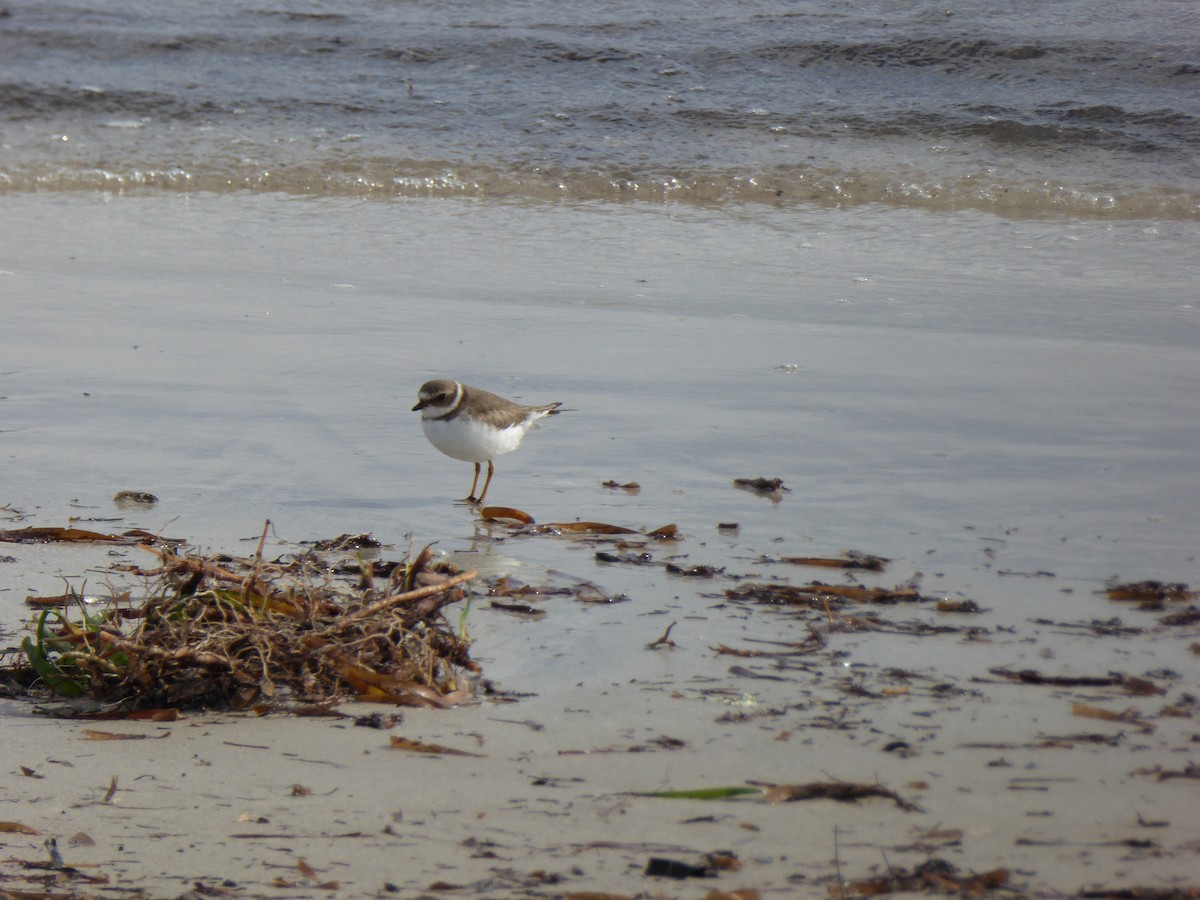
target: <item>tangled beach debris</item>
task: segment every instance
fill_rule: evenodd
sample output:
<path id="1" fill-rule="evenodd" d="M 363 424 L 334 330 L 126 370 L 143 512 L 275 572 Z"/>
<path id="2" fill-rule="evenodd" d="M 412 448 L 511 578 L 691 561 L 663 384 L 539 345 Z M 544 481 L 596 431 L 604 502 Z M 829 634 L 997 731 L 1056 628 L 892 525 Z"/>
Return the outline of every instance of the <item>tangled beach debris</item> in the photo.
<path id="1" fill-rule="evenodd" d="M 213 707 L 239 709 L 280 704 L 329 704 L 346 699 L 428 707 L 449 706 L 471 699 L 469 641 L 455 630 L 442 613 L 444 607 L 464 598 L 463 585 L 475 578 L 474 571 L 458 572 L 436 563 L 429 546 L 402 564 L 333 555 L 314 549 L 272 561 L 263 558 L 265 531 L 254 556 L 207 555 L 151 536 L 83 535 L 66 528 L 59 540 L 139 541 L 139 546 L 158 560 L 154 567 L 123 566 L 114 571 L 143 581 L 141 597 L 114 588 L 107 599 L 86 598 L 73 590 L 55 599 L 30 598 L 37 610 L 32 631 L 0 667 L 2 677 L 33 692 L 141 708 Z"/>

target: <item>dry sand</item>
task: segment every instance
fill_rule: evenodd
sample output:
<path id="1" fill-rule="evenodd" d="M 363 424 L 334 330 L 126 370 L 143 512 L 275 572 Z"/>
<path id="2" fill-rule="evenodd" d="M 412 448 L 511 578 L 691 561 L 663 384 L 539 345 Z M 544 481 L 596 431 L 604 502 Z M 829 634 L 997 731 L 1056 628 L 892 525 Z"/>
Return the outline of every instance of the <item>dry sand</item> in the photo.
<path id="1" fill-rule="evenodd" d="M 103 528 L 143 527 L 240 553 L 270 516 L 282 543 L 370 530 L 400 553 L 428 541 L 484 574 L 568 586 L 590 581 L 628 602 L 587 605 L 570 596 L 539 601 L 540 618 L 497 611 L 478 593 L 465 620 L 485 676 L 521 698 L 437 712 L 409 710 L 387 731 L 352 720 L 194 713 L 175 723 L 75 722 L 35 715 L 25 702 L 5 700 L 1 818 L 37 831 L 3 833 L 0 889 L 46 885 L 44 840 L 54 837 L 68 867 L 55 891 L 175 897 L 193 888 L 261 896 L 374 895 L 554 896 L 587 891 L 684 898 L 747 887 L 768 896 L 824 896 L 829 887 L 942 858 L 968 874 L 1006 868 L 1010 890 L 1029 896 L 1071 895 L 1091 887 L 1196 885 L 1195 778 L 1178 777 L 1196 757 L 1197 626 L 1162 625 L 1163 612 L 1135 611 L 1097 593 L 1109 576 L 1196 582 L 1196 326 L 1170 234 L 1128 250 L 1135 229 L 812 211 L 789 226 L 694 210 L 531 210 L 428 204 L 310 203 L 272 198 L 5 198 L 3 449 L 11 524 L 59 525 L 73 515 Z M 677 521 L 685 540 L 650 548 L 654 565 L 597 562 L 594 542 L 514 535 L 449 500 L 465 492 L 470 468 L 435 455 L 406 409 L 429 374 L 454 374 L 531 402 L 564 401 L 571 407 L 500 464 L 491 499 L 548 520 L 597 519 L 645 529 Z M 930 603 L 850 610 L 886 620 L 851 630 L 832 616 L 731 601 L 724 592 L 751 582 L 845 578 L 776 561 L 848 549 L 889 556 L 887 571 L 858 577 L 888 588 L 915 580 L 924 595 L 977 601 L 982 615 L 938 614 Z M 0 545 L 0 621 L 9 647 L 20 641 L 24 595 L 103 585 L 103 567 L 137 552 Z M 921 812 L 879 797 L 860 801 L 662 800 L 638 792 L 835 779 L 885 785 Z M 999 667 L 1068 676 L 1137 675 L 1165 692 L 1010 684 L 990 672 Z M 713 879 L 677 881 L 642 874 L 651 856 L 693 863 L 717 849 L 735 853 L 743 866 Z M 792 490 L 777 503 L 733 488 L 735 476 L 781 476 Z M 778 651 L 771 641 L 804 642 L 817 630 L 826 645 L 800 657 L 739 657 L 715 650 Z M 117 489 L 151 489 L 162 499 L 151 511 L 119 511 L 108 500 Z M 423 755 L 389 749 L 392 734 L 476 755 Z M 1072 715 L 1076 702 L 1131 716 L 1122 723 Z M 665 562 L 724 569 L 709 579 L 669 574 Z M 1106 633 L 1089 625 L 1115 617 L 1144 633 Z M 607 478 L 643 484 L 637 495 L 600 487 Z M 144 737 L 137 741 L 95 740 L 86 729 Z M 913 623 L 954 629 L 940 634 L 902 633 Z M 674 647 L 647 647 L 673 622 Z"/>
<path id="2" fill-rule="evenodd" d="M 1146 670 L 1135 645 L 1151 642 L 1160 656 L 1183 660 L 1185 637 L 1096 637 L 1086 629 L 1033 626 L 903 639 L 875 629 L 829 635 L 827 649 L 801 656 L 737 658 L 712 652 L 720 639 L 741 650 L 777 651 L 770 641 L 804 641 L 808 632 L 793 613 L 706 598 L 727 584 L 719 579 L 701 594 L 660 584 L 642 594 L 663 600 L 587 610 L 585 627 L 607 631 L 597 642 L 625 650 L 604 668 L 576 666 L 544 633 L 556 629 L 571 598 L 542 603 L 546 618 L 522 624 L 482 607 L 468 618 L 476 629 L 503 636 L 505 648 L 481 637 L 484 671 L 526 697 L 445 711 L 404 711 L 401 722 L 386 721 L 388 711 L 349 705 L 346 714 L 385 713 L 385 729 L 358 726 L 356 720 L 193 713 L 174 723 L 72 722 L 35 716 L 19 701 L 6 702 L 4 799 L 12 805 L 6 817 L 38 832 L 5 835 L 5 887 L 30 888 L 50 873 L 27 867 L 46 858 L 41 841 L 53 835 L 73 873 L 57 883 L 107 896 L 97 878 L 156 897 L 181 895 L 192 884 L 238 886 L 243 896 L 291 896 L 334 883 L 348 896 L 419 895 L 450 883 L 469 896 L 550 896 L 588 890 L 627 895 L 702 896 L 709 887 L 758 889 L 766 896 L 818 896 L 841 875 L 850 882 L 938 857 L 968 874 L 1006 868 L 1010 886 L 1025 895 L 1069 895 L 1086 886 L 1167 885 L 1187 881 L 1195 863 L 1192 778 L 1163 780 L 1163 772 L 1182 773 L 1192 759 L 1195 708 L 1182 675 L 1155 677 L 1167 696 L 1136 697 L 1121 689 L 1018 686 L 988 677 L 988 665 L 1002 661 L 1051 673 L 1067 670 L 1048 648 L 1069 642 L 1086 645 L 1095 673 Z M 638 797 L 635 793 L 737 785 L 749 781 L 804 783 L 833 779 L 882 784 L 922 809 L 909 812 L 885 798 L 769 804 L 758 798 L 705 801 Z M 736 853 L 743 867 L 710 883 L 681 884 L 643 876 L 652 856 L 699 864 L 704 853 L 721 850 Z M 1069 715 L 1076 701 L 1114 712 L 1136 711 L 1141 722 L 1106 722 Z M 393 734 L 463 752 L 424 755 L 390 748 Z M 860 610 L 900 623 L 928 617 L 893 607 Z M 647 648 L 673 620 L 674 648 Z M 963 616 L 940 615 L 939 626 L 965 625 Z M 879 660 L 879 649 L 917 660 Z M 975 663 L 940 665 L 942 653 Z M 819 615 L 807 617 L 818 630 L 833 626 Z M 138 741 L 98 739 L 127 734 Z"/>

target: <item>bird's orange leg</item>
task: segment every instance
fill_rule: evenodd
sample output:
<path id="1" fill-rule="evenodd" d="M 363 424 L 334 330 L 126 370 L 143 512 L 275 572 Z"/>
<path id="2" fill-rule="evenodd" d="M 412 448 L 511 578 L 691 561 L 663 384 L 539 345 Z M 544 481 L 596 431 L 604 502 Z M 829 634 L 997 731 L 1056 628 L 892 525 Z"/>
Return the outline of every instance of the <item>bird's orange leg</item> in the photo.
<path id="1" fill-rule="evenodd" d="M 461 501 L 471 503 L 477 502 L 475 495 L 475 489 L 481 469 L 480 463 L 476 462 L 474 465 L 474 475 L 471 488 L 468 496 Z M 486 491 L 486 484 L 485 486 L 485 493 Z"/>
<path id="2" fill-rule="evenodd" d="M 494 473 L 494 465 L 492 461 L 488 459 L 488 471 L 483 490 L 480 495 L 477 502 L 482 503 L 486 494 Z"/>

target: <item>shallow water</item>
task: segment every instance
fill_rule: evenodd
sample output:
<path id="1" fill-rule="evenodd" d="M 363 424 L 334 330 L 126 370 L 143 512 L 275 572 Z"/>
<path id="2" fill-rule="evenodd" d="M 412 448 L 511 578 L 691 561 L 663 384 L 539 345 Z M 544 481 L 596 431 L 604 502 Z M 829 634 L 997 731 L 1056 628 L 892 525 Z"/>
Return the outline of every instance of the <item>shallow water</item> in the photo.
<path id="1" fill-rule="evenodd" d="M 684 10 L 670 2 L 503 3 L 290 2 L 233 6 L 200 0 L 179 9 L 133 0 L 86 9 L 70 0 L 14 0 L 0 19 L 0 190 L 275 190 L 302 194 L 600 199 L 664 198 L 709 203 L 854 205 L 880 202 L 904 208 L 998 210 L 1015 216 L 1055 214 L 1195 220 L 1200 204 L 1200 73 L 1193 50 L 1199 15 L 1189 0 L 1139 0 L 1100 10 L 1086 0 L 1040 5 L 971 1 L 945 6 L 887 0 L 715 2 Z"/>
<path id="2" fill-rule="evenodd" d="M 115 514 L 108 498 L 119 489 L 150 490 L 162 501 L 133 524 L 218 545 L 257 535 L 268 516 L 286 541 L 368 530 L 390 543 L 437 540 L 454 550 L 477 529 L 471 510 L 449 501 L 466 493 L 472 467 L 440 457 L 426 442 L 411 407 L 418 384 L 446 374 L 528 402 L 564 401 L 571 411 L 544 423 L 516 454 L 501 459 L 489 501 L 524 508 L 540 520 L 597 519 L 651 528 L 678 521 L 699 557 L 858 550 L 898 557 L 896 580 L 930 568 L 947 573 L 942 591 L 994 590 L 983 544 L 999 540 L 1007 566 L 1097 583 L 1111 576 L 1194 579 L 1197 494 L 1198 311 L 1177 263 L 1189 239 L 1184 229 L 1093 223 L 1015 225 L 975 213 L 948 217 L 893 211 L 753 215 L 637 207 L 529 207 L 422 201 L 395 204 L 241 196 L 104 200 L 8 196 L 6 227 L 4 436 L 9 503 L 43 517 Z M 778 505 L 732 488 L 732 478 L 781 477 L 791 490 Z M 526 540 L 520 547 L 527 564 L 563 568 L 559 544 Z M 636 497 L 601 488 L 607 479 L 644 485 Z M 567 554 L 582 577 L 594 574 L 586 554 Z M 736 539 L 717 537 L 717 522 L 740 522 Z"/>

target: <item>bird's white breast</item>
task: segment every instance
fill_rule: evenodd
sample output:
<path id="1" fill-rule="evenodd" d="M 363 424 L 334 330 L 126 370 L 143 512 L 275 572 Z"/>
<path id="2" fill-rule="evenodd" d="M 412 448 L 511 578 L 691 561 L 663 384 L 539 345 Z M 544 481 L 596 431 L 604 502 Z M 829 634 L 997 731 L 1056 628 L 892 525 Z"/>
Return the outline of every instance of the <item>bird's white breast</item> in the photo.
<path id="1" fill-rule="evenodd" d="M 453 458 L 470 462 L 484 462 L 517 449 L 532 423 L 532 418 L 506 429 L 496 429 L 465 416 L 461 415 L 451 419 L 422 418 L 423 431 L 429 441 L 442 453 Z"/>

